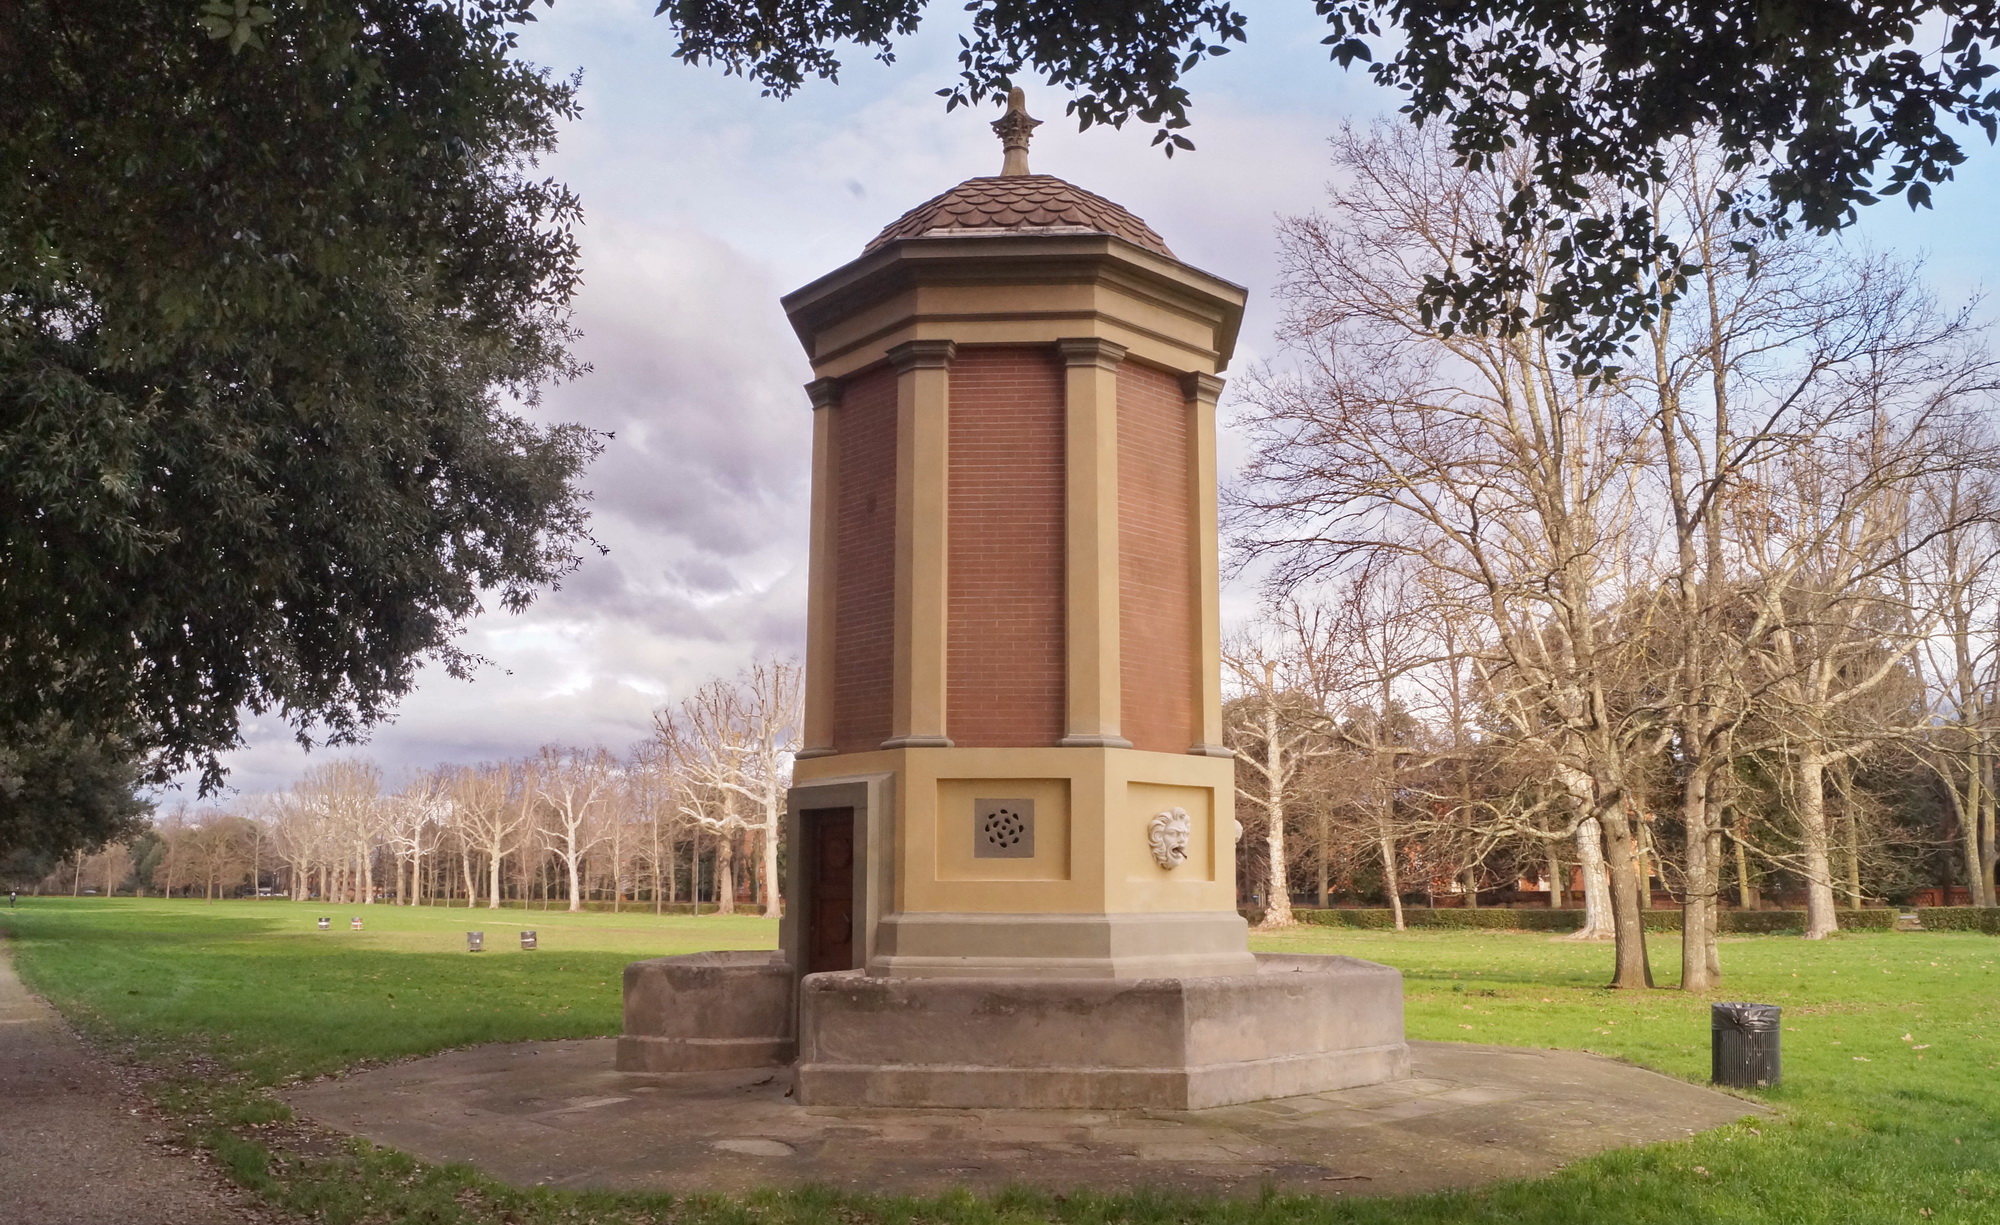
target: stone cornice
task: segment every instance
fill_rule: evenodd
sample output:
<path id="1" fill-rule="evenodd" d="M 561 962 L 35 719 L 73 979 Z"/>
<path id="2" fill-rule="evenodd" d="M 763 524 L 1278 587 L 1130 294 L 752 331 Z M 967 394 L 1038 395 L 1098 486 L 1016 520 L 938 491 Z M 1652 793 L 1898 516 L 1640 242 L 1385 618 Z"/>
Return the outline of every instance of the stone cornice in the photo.
<path id="1" fill-rule="evenodd" d="M 957 346 L 952 340 L 910 340 L 892 347 L 886 353 L 887 358 L 899 373 L 923 369 L 943 369 L 948 367 L 955 354 Z"/>
<path id="2" fill-rule="evenodd" d="M 1055 346 L 1066 367 L 1093 365 L 1108 371 L 1116 371 L 1127 355 L 1127 347 L 1112 341 L 1095 337 L 1077 337 L 1058 340 Z"/>
<path id="3" fill-rule="evenodd" d="M 840 403 L 842 391 L 842 380 L 834 378 L 820 378 L 807 383 L 804 387 L 812 407 L 815 411 L 826 408 L 837 407 Z"/>

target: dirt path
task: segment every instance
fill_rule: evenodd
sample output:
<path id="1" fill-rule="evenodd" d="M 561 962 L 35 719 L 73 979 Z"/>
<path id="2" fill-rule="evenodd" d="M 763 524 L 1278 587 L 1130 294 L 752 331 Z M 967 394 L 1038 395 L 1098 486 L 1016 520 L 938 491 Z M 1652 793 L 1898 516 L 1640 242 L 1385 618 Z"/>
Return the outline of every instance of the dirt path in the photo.
<path id="1" fill-rule="evenodd" d="M 135 1084 L 84 1046 L 43 1001 L 29 992 L 15 974 L 6 941 L 0 938 L 0 1221 L 55 1225 L 242 1225 L 271 1219 L 240 1189 L 229 1183 L 200 1156 L 164 1145 L 164 1126 L 152 1117 Z"/>

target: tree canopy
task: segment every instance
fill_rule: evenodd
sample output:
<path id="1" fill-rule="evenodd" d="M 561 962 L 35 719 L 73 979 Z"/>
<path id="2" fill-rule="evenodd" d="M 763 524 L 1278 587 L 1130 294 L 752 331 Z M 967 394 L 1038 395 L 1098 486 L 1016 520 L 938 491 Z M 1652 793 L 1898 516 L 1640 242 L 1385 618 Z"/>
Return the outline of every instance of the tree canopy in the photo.
<path id="1" fill-rule="evenodd" d="M 575 372 L 566 307 L 578 280 L 575 197 L 534 169 L 576 107 L 574 84 L 520 60 L 515 37 L 529 0 L 210 0 L 24 0 L 0 7 L 0 590 L 0 745 L 33 756 L 54 733 L 120 737 L 159 774 L 196 764 L 212 784 L 244 711 L 281 714 L 303 738 L 350 739 L 384 716 L 429 658 L 461 671 L 472 662 L 454 640 L 487 592 L 515 610 L 574 565 L 588 539 L 578 475 L 599 441 L 581 426 L 533 424 L 519 409 L 545 381 Z"/>
<path id="2" fill-rule="evenodd" d="M 28 734 L 17 732 L 0 741 L 0 863 L 24 852 L 44 863 L 138 833 L 151 806 L 135 794 L 139 774 L 131 744 L 117 736 L 94 735 L 65 724 L 44 724 Z"/>
<path id="3" fill-rule="evenodd" d="M 1402 93 L 1411 119 L 1443 124 L 1456 157 L 1475 171 L 1511 148 L 1529 151 L 1534 169 L 1506 204 L 1504 230 L 1426 288 L 1428 310 L 1450 327 L 1515 331 L 1530 326 L 1563 330 L 1586 369 L 1613 358 L 1695 269 L 1654 221 L 1652 205 L 1675 141 L 1713 140 L 1732 169 L 1757 168 L 1748 193 L 1719 203 L 1778 233 L 1798 224 L 1823 233 L 1851 223 L 1859 207 L 1891 195 L 1921 206 L 1965 157 L 1960 136 L 1968 125 L 1994 139 L 2000 101 L 1986 57 L 2000 40 L 2000 2 L 1988 0 L 1520 0 L 1314 0 L 1333 61 L 1368 66 L 1375 80 Z M 1246 17 L 1224 0 L 971 0 L 971 36 L 962 39 L 959 80 L 940 91 L 953 106 L 1002 96 L 1028 70 L 1073 93 L 1067 110 L 1082 125 L 1158 124 L 1154 144 L 1186 149 L 1191 96 L 1182 78 L 1247 35 Z M 926 0 L 811 0 L 781 5 L 662 0 L 657 10 L 676 28 L 679 58 L 750 76 L 781 98 L 811 77 L 836 78 L 843 41 L 891 60 L 896 40 L 916 31 Z M 1555 233 L 1560 274 L 1521 303 L 1527 273 L 1517 253 Z"/>

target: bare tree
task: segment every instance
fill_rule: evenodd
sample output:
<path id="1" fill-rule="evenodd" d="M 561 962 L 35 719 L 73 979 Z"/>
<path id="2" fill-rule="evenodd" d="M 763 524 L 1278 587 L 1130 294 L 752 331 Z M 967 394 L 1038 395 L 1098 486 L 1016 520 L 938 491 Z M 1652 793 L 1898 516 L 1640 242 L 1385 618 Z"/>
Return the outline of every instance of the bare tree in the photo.
<path id="1" fill-rule="evenodd" d="M 210 811 L 194 818 L 176 821 L 168 830 L 169 881 L 182 880 L 200 882 L 205 899 L 211 903 L 248 878 L 252 862 L 252 841 L 256 836 L 256 826 L 247 819 L 228 811 Z"/>
<path id="2" fill-rule="evenodd" d="M 730 683 L 717 678 L 706 683 L 671 710 L 656 713 L 655 724 L 666 758 L 671 764 L 676 808 L 680 816 L 697 827 L 716 832 L 715 889 L 719 913 L 734 913 L 734 839 L 748 824 L 742 811 L 746 790 L 741 782 L 746 739 L 741 701 Z M 695 860 L 699 872 L 699 847 L 697 842 Z"/>
<path id="3" fill-rule="evenodd" d="M 737 741 L 734 747 L 735 769 L 725 784 L 743 797 L 757 815 L 755 825 L 761 847 L 759 870 L 765 918 L 777 918 L 781 908 L 778 869 L 786 790 L 790 782 L 792 756 L 799 747 L 803 674 L 797 664 L 786 659 L 755 662 L 742 676 L 735 692 Z"/>
<path id="4" fill-rule="evenodd" d="M 319 847 L 323 877 L 330 877 L 322 894 L 330 900 L 370 904 L 374 898 L 373 857 L 385 812 L 380 795 L 380 773 L 373 764 L 354 759 L 338 759 L 308 769 L 293 790 L 297 800 L 312 809 L 325 841 Z"/>
<path id="5" fill-rule="evenodd" d="M 1828 446 L 1789 453 L 1770 465 L 1758 490 L 1763 513 L 1738 519 L 1745 564 L 1756 584 L 1756 615 L 1770 627 L 1765 647 L 1752 658 L 1763 672 L 1759 715 L 1787 759 L 1800 844 L 1799 865 L 1807 886 L 1807 938 L 1821 938 L 1838 929 L 1826 801 L 1828 770 L 1871 750 L 1881 739 L 1915 731 L 1917 708 L 1900 702 L 1901 719 L 1878 702 L 1868 719 L 1856 719 L 1855 710 L 1900 681 L 1911 681 L 1911 657 L 1935 629 L 1934 612 L 1906 605 L 1891 578 L 1923 533 L 1913 532 L 1913 501 L 1924 475 L 1967 464 L 1934 415 L 1955 396 L 1934 388 L 1915 406 L 1897 404 L 1879 387 L 1867 387 L 1868 418 Z"/>
<path id="6" fill-rule="evenodd" d="M 534 767 L 533 791 L 539 798 L 546 821 L 541 830 L 543 845 L 560 859 L 567 877 L 568 911 L 582 911 L 581 870 L 586 857 L 602 843 L 607 829 L 600 818 L 618 782 L 617 762 L 606 750 L 551 747 L 543 748 Z"/>
<path id="7" fill-rule="evenodd" d="M 1958 826 L 1961 856 L 1973 906 L 1996 906 L 1995 862 L 2000 860 L 2000 839 L 1996 839 L 1996 690 L 2000 690 L 2000 532 L 2000 483 L 1990 473 L 1960 468 L 1940 475 L 1920 490 L 1917 518 L 1927 537 L 1905 562 L 1903 577 L 1906 602 L 1935 611 L 1936 631 L 1923 639 L 1913 659 L 1925 687 L 1930 728 L 1911 748 L 1943 785 Z"/>
<path id="8" fill-rule="evenodd" d="M 1737 756 L 1738 732 L 1762 699 L 1777 614 L 1796 601 L 1758 586 L 1760 569 L 1789 574 L 1813 560 L 1771 555 L 1791 547 L 1814 549 L 1820 532 L 1766 532 L 1775 474 L 1797 468 L 1817 470 L 1820 459 L 1867 435 L 1886 410 L 1927 414 L 1991 381 L 1984 360 L 1966 350 L 1966 318 L 1941 316 L 1917 289 L 1906 267 L 1811 240 L 1758 243 L 1754 265 L 1732 212 L 1719 203 L 1742 188 L 1741 174 L 1727 169 L 1698 141 L 1676 149 L 1673 179 L 1656 193 L 1653 209 L 1705 268 L 1700 279 L 1667 305 L 1647 336 L 1650 364 L 1631 370 L 1625 385 L 1650 419 L 1660 458 L 1652 496 L 1673 528 L 1658 557 L 1670 662 L 1665 710 L 1674 731 L 1683 845 L 1682 985 L 1689 990 L 1711 988 L 1721 975 L 1715 939 L 1724 830 L 1712 793 Z M 1871 499 L 1915 474 L 1910 465 L 1889 460 L 1866 474 L 1850 464 L 1838 514 L 1870 513 Z M 1755 539 L 1763 554 L 1745 553 L 1745 539 Z"/>
<path id="9" fill-rule="evenodd" d="M 388 802 L 382 832 L 384 842 L 391 852 L 396 871 L 394 894 L 396 905 L 417 904 L 421 899 L 421 866 L 426 849 L 434 843 L 447 817 L 449 781 L 448 774 L 433 773 L 419 776 Z M 405 887 L 405 863 L 408 867 L 408 891 Z"/>
<path id="10" fill-rule="evenodd" d="M 1278 610 L 1259 632 L 1238 635 L 1223 652 L 1223 663 L 1234 680 L 1235 692 L 1225 706 L 1224 739 L 1253 786 L 1238 787 L 1238 796 L 1261 812 L 1269 878 L 1260 928 L 1277 928 L 1294 924 L 1288 868 L 1287 821 L 1290 806 L 1314 760 L 1329 753 L 1330 722 L 1314 691 L 1308 653 L 1300 649 L 1299 609 Z"/>
<path id="11" fill-rule="evenodd" d="M 1449 630 L 1426 618 L 1436 608 L 1422 596 L 1416 568 L 1392 553 L 1362 559 L 1332 590 L 1333 613 L 1329 624 L 1301 637 L 1312 645 L 1310 671 L 1317 679 L 1322 704 L 1337 711 L 1336 734 L 1352 759 L 1349 808 L 1357 829 L 1379 860 L 1395 930 L 1405 930 L 1402 840 L 1410 826 L 1403 808 L 1414 770 L 1430 766 L 1429 737 L 1405 690 L 1428 670 L 1455 666 L 1449 655 Z"/>
<path id="12" fill-rule="evenodd" d="M 1589 812 L 1605 831 L 1617 931 L 1615 985 L 1650 986 L 1640 914 L 1637 838 L 1624 809 L 1635 757 L 1654 751 L 1661 737 L 1655 722 L 1612 692 L 1632 667 L 1630 644 L 1608 624 L 1635 593 L 1635 557 L 1644 552 L 1644 524 L 1635 513 L 1650 442 L 1607 386 L 1564 370 L 1555 347 L 1533 330 L 1484 337 L 1445 333 L 1418 306 L 1424 278 L 1454 266 L 1491 223 L 1509 188 L 1509 167 L 1472 175 L 1458 169 L 1431 136 L 1386 127 L 1369 136 L 1349 129 L 1334 142 L 1344 182 L 1332 190 L 1332 214 L 1291 219 L 1282 227 L 1288 336 L 1299 372 L 1262 378 L 1249 391 L 1253 452 L 1237 515 L 1249 553 L 1272 559 L 1280 582 L 1301 583 L 1371 560 L 1401 555 L 1426 568 L 1432 591 L 1486 622 L 1483 675 L 1488 688 L 1508 692 L 1514 734 L 1541 738 L 1550 756 L 1589 782 Z"/>

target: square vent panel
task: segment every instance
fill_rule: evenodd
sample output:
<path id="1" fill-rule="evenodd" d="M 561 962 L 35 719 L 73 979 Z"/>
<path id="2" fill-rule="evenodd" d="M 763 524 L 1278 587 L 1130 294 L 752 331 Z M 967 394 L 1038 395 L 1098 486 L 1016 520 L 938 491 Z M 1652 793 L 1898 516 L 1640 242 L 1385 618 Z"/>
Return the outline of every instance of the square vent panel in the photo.
<path id="1" fill-rule="evenodd" d="M 1034 859 L 1035 805 L 1032 799 L 981 799 L 974 800 L 973 857 L 977 859 Z"/>

